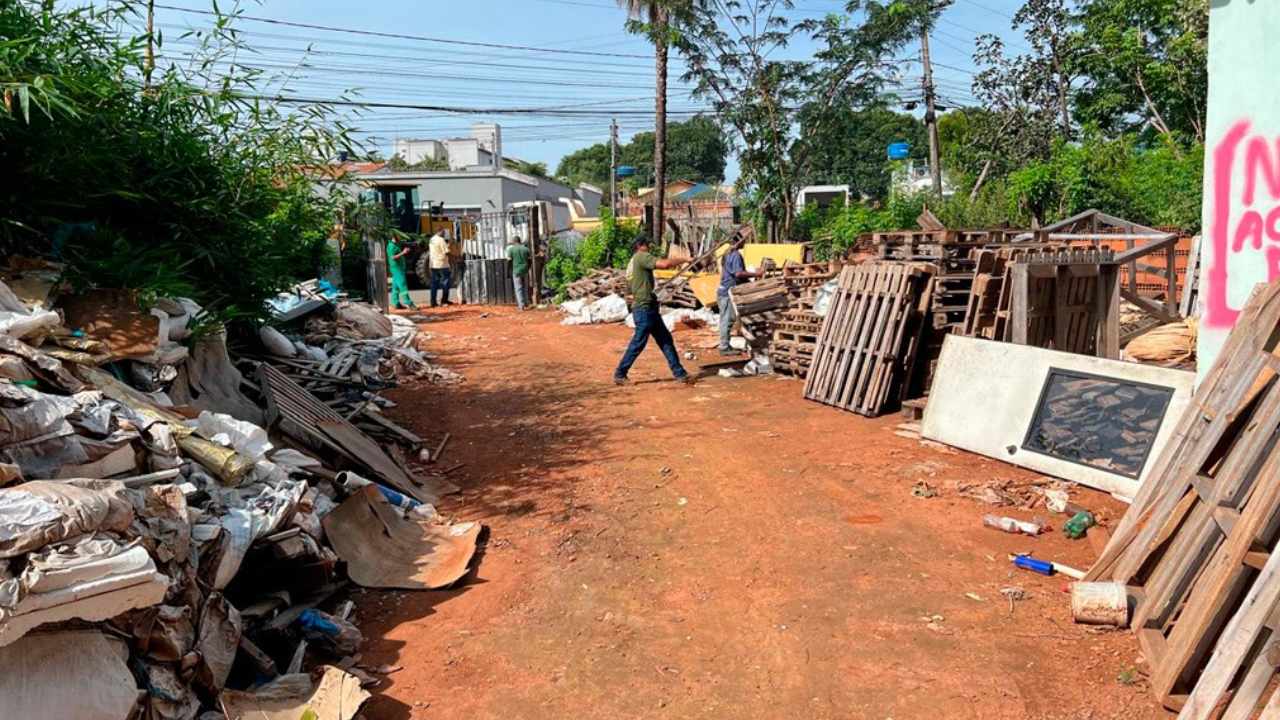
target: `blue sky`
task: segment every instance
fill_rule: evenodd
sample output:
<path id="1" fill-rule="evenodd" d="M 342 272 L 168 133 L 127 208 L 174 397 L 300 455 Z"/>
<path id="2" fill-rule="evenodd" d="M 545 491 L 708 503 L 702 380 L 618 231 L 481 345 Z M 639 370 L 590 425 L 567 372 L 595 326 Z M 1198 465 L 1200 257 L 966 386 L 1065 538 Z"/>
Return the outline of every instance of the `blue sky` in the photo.
<path id="1" fill-rule="evenodd" d="M 545 163 L 553 171 L 562 155 L 608 138 L 608 117 L 599 110 L 618 111 L 622 140 L 652 127 L 653 76 L 651 50 L 644 41 L 624 32 L 625 14 L 610 0 L 365 0 L 268 0 L 240 3 L 245 16 L 414 38 L 348 33 L 245 20 L 236 25 L 256 53 L 239 61 L 292 77 L 287 88 L 297 96 L 334 98 L 344 89 L 357 88 L 363 101 L 476 109 L 569 107 L 588 113 L 572 117 L 516 117 L 387 108 L 369 111 L 355 122 L 372 145 L 385 152 L 395 137 L 445 137 L 466 135 L 471 122 L 496 120 L 504 126 L 506 155 Z M 1025 45 L 1008 27 L 1021 0 L 958 0 L 943 15 L 932 42 L 940 98 L 955 104 L 971 102 L 973 37 L 983 32 L 1001 34 L 1015 51 Z M 165 38 L 161 59 L 178 60 L 191 49 L 191 41 L 180 39 L 184 29 L 209 27 L 210 17 L 160 6 L 156 19 Z M 797 0 L 789 16 L 799 19 L 839 10 L 840 0 Z M 691 111 L 699 108 L 675 73 L 681 66 L 677 59 L 670 90 L 672 111 Z M 209 0 L 157 0 L 158 5 L 208 11 Z M 919 63 L 903 62 L 902 74 L 908 84 L 918 84 Z M 790 56 L 807 54 L 812 48 L 803 42 L 788 49 Z M 902 52 L 902 58 L 918 58 L 918 46 Z M 736 163 L 731 163 L 729 181 L 737 177 Z M 513 47 L 490 47 L 459 43 L 480 43 Z M 231 0 L 221 0 L 222 10 L 232 6 Z"/>

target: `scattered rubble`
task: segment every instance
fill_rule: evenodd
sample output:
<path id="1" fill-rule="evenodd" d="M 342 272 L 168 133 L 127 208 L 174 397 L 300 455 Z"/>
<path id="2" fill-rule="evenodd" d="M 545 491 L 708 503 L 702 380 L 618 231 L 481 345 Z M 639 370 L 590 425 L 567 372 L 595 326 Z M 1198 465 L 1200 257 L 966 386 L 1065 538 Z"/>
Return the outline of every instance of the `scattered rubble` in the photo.
<path id="1" fill-rule="evenodd" d="M 315 296 L 272 304 L 289 322 L 228 343 L 226 333 L 191 333 L 201 309 L 183 299 L 157 301 L 147 313 L 129 293 L 103 291 L 66 298 L 53 289 L 37 304 L 26 303 L 0 281 L 0 689 L 0 717 L 148 718 L 186 720 L 218 707 L 230 717 L 351 719 L 367 696 L 355 674 L 317 665 L 315 677 L 304 672 L 310 661 L 340 663 L 359 652 L 362 637 L 350 618 L 351 602 L 337 610 L 348 577 L 367 586 L 433 590 L 461 581 L 473 561 L 481 528 L 477 523 L 447 524 L 429 504 L 456 490 L 445 472 L 432 471 L 448 441 L 428 442 L 388 419 L 383 411 L 395 405 L 380 393 L 405 381 L 458 382 L 461 377 L 429 361 L 414 323 L 361 304 Z M 405 463 L 426 449 L 423 468 Z"/>

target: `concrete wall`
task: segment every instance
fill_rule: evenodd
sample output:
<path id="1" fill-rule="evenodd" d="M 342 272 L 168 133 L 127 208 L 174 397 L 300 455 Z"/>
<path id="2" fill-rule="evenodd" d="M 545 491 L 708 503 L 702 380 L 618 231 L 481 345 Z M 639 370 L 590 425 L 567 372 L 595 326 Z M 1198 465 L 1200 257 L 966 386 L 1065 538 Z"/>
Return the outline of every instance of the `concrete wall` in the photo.
<path id="1" fill-rule="evenodd" d="M 1201 319 L 1198 360 L 1201 377 L 1210 369 L 1255 284 L 1280 279 L 1280 94 L 1275 93 L 1274 82 L 1280 71 L 1280 54 L 1274 41 L 1280 33 L 1280 5 L 1250 0 L 1216 0 L 1211 4 L 1209 42 L 1209 94 L 1206 139 L 1200 303 Z"/>
<path id="2" fill-rule="evenodd" d="M 426 159 L 439 160 L 447 159 L 447 155 L 444 144 L 436 140 L 422 139 L 398 139 L 393 144 L 393 155 L 398 154 L 409 164 L 416 164 Z"/>

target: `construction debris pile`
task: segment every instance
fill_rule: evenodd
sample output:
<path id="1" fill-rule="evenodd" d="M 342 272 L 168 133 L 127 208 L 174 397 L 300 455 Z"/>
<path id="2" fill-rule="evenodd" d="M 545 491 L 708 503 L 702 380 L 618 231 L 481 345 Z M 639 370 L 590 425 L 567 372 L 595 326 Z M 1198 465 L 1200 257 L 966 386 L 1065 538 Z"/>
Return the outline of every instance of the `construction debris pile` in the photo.
<path id="1" fill-rule="evenodd" d="M 60 295 L 57 267 L 33 262 L 0 280 L 0 717 L 150 718 L 191 720 L 206 711 L 247 718 L 270 708 L 278 716 L 352 718 L 378 676 L 354 660 L 363 641 L 343 592 L 351 583 L 368 588 L 436 589 L 451 586 L 468 574 L 481 530 L 475 523 L 449 523 L 433 505 L 456 488 L 439 468 L 449 435 L 429 443 L 382 415 L 393 403 L 378 393 L 402 381 L 458 379 L 427 359 L 415 326 L 364 305 L 310 297 L 279 312 L 302 325 L 288 335 L 264 327 L 259 343 L 231 357 L 226 335 L 202 324 L 200 308 L 184 299 L 162 299 L 144 311 L 129 293 L 96 291 L 82 296 Z"/>

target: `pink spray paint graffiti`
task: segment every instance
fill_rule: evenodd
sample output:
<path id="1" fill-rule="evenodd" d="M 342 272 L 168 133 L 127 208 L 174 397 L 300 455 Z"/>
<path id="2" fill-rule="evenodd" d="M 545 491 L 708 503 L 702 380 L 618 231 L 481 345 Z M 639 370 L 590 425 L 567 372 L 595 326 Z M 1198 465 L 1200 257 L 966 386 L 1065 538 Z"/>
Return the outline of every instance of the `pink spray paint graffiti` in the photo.
<path id="1" fill-rule="evenodd" d="M 1268 282 L 1280 279 L 1280 148 L 1280 139 L 1271 141 L 1261 136 L 1248 138 L 1251 122 L 1242 119 L 1230 127 L 1212 152 L 1213 174 L 1211 237 L 1212 261 L 1205 276 L 1204 323 L 1209 328 L 1229 329 L 1234 325 L 1241 311 L 1231 306 L 1228 294 L 1230 273 L 1233 257 L 1238 264 L 1247 255 L 1262 253 L 1266 264 Z M 1261 178 L 1266 194 L 1262 209 L 1254 209 Z M 1234 183 L 1242 155 L 1244 172 L 1242 187 Z"/>

